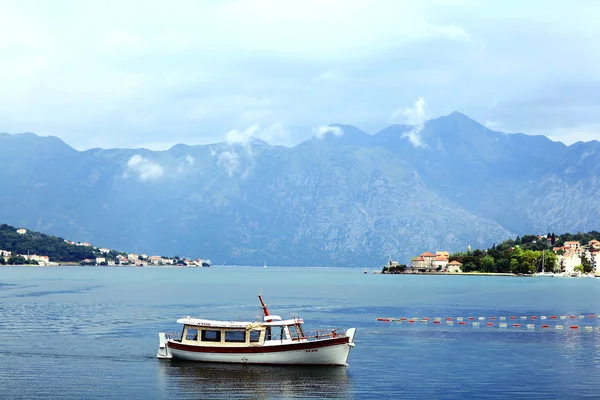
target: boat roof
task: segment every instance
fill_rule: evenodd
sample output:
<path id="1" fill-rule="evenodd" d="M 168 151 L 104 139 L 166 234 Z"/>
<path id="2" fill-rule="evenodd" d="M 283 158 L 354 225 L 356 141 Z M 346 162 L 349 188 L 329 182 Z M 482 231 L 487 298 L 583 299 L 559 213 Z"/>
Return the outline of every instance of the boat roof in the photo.
<path id="1" fill-rule="evenodd" d="M 263 322 L 239 321 L 225 321 L 194 318 L 189 316 L 187 317 L 178 319 L 177 322 L 182 324 L 202 327 L 229 328 L 243 328 L 265 326 L 275 326 L 288 325 L 300 323 L 300 324 L 304 322 L 301 318 Z"/>

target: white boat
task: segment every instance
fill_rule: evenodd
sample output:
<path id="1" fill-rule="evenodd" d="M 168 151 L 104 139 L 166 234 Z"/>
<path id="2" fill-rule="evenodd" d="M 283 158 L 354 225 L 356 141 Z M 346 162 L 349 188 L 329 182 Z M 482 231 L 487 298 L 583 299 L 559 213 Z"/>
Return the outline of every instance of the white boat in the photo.
<path id="1" fill-rule="evenodd" d="M 183 325 L 182 333 L 159 333 L 159 346 L 157 358 L 166 359 L 179 359 L 193 361 L 256 364 L 319 365 L 346 365 L 350 350 L 354 345 L 355 327 L 342 332 L 335 330 L 322 330 L 305 333 L 302 326 L 304 321 L 297 317 L 283 321 L 280 316 L 270 314 L 260 294 L 259 298 L 263 312 L 263 321 L 248 322 L 208 320 L 188 317 L 176 320 Z"/>
<path id="2" fill-rule="evenodd" d="M 542 253 L 542 271 L 539 273 L 535 272 L 533 276 L 536 277 L 555 277 L 555 274 L 552 272 L 545 272 L 544 269 L 545 252 L 543 250 Z"/>

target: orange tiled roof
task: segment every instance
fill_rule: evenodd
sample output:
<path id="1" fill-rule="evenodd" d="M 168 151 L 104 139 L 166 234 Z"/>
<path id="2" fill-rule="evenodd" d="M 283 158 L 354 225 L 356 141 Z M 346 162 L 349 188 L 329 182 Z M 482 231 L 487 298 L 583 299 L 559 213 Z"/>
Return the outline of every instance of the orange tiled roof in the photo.
<path id="1" fill-rule="evenodd" d="M 415 257 L 415 261 L 424 261 L 424 258 L 421 256 L 420 256 L 416 258 Z"/>
<path id="2" fill-rule="evenodd" d="M 463 264 L 455 260 L 451 262 L 447 265 L 461 265 Z"/>
<path id="3" fill-rule="evenodd" d="M 437 256 L 433 259 L 436 261 L 444 261 L 448 260 L 448 257 L 444 256 Z"/>
<path id="4" fill-rule="evenodd" d="M 435 257 L 435 255 L 430 252 L 426 252 L 420 255 L 422 257 Z"/>

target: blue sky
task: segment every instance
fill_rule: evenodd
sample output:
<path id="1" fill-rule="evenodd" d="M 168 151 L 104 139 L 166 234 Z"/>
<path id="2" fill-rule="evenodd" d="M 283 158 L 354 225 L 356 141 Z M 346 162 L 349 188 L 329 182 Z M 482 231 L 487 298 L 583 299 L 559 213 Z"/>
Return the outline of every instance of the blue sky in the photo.
<path id="1" fill-rule="evenodd" d="M 600 139 L 600 6 L 600 2 L 431 0 L 426 2 L 391 0 L 322 0 L 284 1 L 280 0 L 110 1 L 0 1 L 0 131 L 14 133 L 27 131 L 57 136 L 76 148 L 144 147 L 163 150 L 177 143 L 202 144 L 255 135 L 273 144 L 295 145 L 332 123 L 352 124 L 372 134 L 392 123 L 417 123 L 458 110 L 498 131 L 544 134 L 568 144 L 581 140 Z"/>

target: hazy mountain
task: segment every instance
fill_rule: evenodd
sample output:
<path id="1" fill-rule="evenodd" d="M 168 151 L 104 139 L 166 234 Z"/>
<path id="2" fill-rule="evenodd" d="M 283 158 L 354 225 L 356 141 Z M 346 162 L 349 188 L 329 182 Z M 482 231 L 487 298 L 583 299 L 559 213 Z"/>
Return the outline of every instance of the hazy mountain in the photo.
<path id="1" fill-rule="evenodd" d="M 381 265 L 390 255 L 407 262 L 409 257 L 426 250 L 464 250 L 468 244 L 481 248 L 516 234 L 595 230 L 600 213 L 599 188 L 600 142 L 578 143 L 569 147 L 542 137 L 495 132 L 459 113 L 453 113 L 418 126 L 394 125 L 372 135 L 350 125 L 332 125 L 329 130 L 294 147 L 273 146 L 254 138 L 245 143 L 196 146 L 177 145 L 166 151 L 153 152 L 145 149 L 124 149 L 76 151 L 58 139 L 27 134 L 15 135 L 0 134 L 0 221 L 116 249 L 150 253 L 211 258 L 214 263 L 306 265 Z"/>

